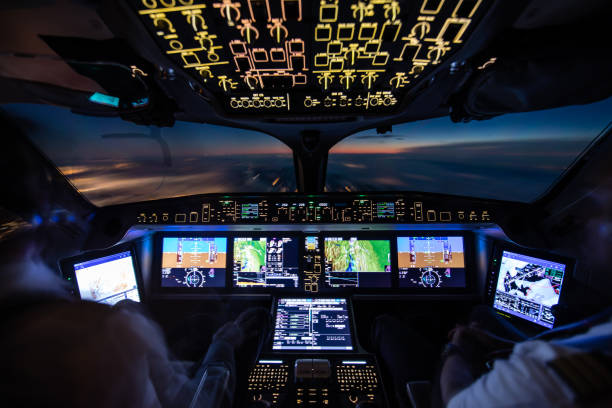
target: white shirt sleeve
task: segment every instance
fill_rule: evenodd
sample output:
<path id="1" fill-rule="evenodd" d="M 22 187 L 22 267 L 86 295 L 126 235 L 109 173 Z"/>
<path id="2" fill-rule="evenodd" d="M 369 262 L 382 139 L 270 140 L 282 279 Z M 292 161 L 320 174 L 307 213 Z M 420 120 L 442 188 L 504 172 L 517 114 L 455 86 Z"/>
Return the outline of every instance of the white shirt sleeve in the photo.
<path id="1" fill-rule="evenodd" d="M 492 370 L 481 377 L 469 387 L 463 390 L 453 397 L 448 404 L 448 408 L 475 407 L 575 407 L 575 395 L 569 386 L 548 366 L 547 362 L 559 357 L 576 352 L 569 348 L 551 344 L 544 341 L 529 341 L 516 345 L 509 359 L 496 361 Z"/>

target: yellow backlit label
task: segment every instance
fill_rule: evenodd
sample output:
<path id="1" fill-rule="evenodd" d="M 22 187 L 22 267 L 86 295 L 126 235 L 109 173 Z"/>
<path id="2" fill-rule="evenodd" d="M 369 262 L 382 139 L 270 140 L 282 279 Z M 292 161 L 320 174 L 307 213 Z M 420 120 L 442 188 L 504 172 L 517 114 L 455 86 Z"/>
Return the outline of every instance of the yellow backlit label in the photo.
<path id="1" fill-rule="evenodd" d="M 167 57 L 202 83 L 204 89 L 228 111 L 304 113 L 313 111 L 328 112 L 389 112 L 398 107 L 404 96 L 424 76 L 442 64 L 465 43 L 475 24 L 475 19 L 481 16 L 489 2 L 485 0 L 415 0 L 353 0 L 131 0 L 142 21 Z"/>

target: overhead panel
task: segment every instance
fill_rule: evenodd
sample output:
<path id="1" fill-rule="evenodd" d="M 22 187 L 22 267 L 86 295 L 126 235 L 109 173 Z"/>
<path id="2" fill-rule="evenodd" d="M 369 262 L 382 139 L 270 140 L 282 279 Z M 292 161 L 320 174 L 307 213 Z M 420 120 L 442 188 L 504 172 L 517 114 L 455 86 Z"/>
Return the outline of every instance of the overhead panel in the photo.
<path id="1" fill-rule="evenodd" d="M 409 90 L 424 76 L 447 59 L 462 46 L 486 7 L 485 0 L 426 0 L 410 1 L 388 0 L 322 0 L 318 1 L 298 0 L 132 0 L 133 5 L 140 18 L 166 56 L 188 73 L 214 96 L 219 106 L 229 114 L 328 114 L 348 113 L 371 114 L 390 113 L 397 109 Z"/>

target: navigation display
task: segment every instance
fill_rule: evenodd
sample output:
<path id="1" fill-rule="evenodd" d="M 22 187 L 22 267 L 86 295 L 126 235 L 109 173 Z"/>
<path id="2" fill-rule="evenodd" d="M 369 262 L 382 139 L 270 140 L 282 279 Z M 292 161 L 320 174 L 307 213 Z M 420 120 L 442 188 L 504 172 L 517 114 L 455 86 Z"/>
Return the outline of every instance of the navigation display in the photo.
<path id="1" fill-rule="evenodd" d="M 350 327 L 350 320 L 348 309 L 347 300 L 342 298 L 332 299 L 315 299 L 311 298 L 297 299 L 286 298 L 288 299 L 278 299 L 276 311 L 273 344 L 273 350 L 353 350 L 353 345 Z"/>
<path id="2" fill-rule="evenodd" d="M 353 237 L 326 237 L 324 250 L 325 256 L 325 278 L 328 286 L 334 288 L 352 287 L 367 288 L 391 286 L 391 252 L 389 240 L 366 240 Z"/>
<path id="3" fill-rule="evenodd" d="M 81 299 L 112 305 L 122 300 L 127 299 L 139 302 L 140 300 L 136 278 L 136 274 L 131 251 L 126 251 L 90 260 L 74 264 L 74 270 L 79 292 Z"/>
<path id="4" fill-rule="evenodd" d="M 465 260 L 463 236 L 420 236 L 418 237 L 398 237 L 398 254 L 399 286 L 406 288 L 412 287 L 417 288 L 466 288 Z"/>
<path id="5" fill-rule="evenodd" d="M 162 244 L 163 249 L 161 271 L 161 287 L 185 287 L 196 288 L 215 287 L 225 287 L 227 248 L 227 238 L 223 237 L 164 237 Z"/>
<path id="6" fill-rule="evenodd" d="M 494 308 L 548 328 L 552 328 L 554 324 L 554 318 L 550 308 L 558 303 L 566 268 L 565 264 L 550 261 L 508 251 L 503 251 L 497 282 L 493 306 Z"/>
<path id="7" fill-rule="evenodd" d="M 255 287 L 298 288 L 298 239 L 287 237 L 238 237 L 234 239 L 233 256 L 233 287 Z"/>

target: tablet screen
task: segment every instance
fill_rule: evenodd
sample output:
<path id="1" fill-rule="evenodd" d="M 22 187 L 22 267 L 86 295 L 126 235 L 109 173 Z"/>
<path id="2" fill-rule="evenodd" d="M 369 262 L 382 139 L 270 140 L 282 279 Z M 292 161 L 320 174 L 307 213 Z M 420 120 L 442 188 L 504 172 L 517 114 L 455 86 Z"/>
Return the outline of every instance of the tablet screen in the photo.
<path id="1" fill-rule="evenodd" d="M 131 251 L 125 251 L 114 254 L 74 264 L 74 271 L 81 299 L 112 305 L 124 299 L 130 299 L 134 301 L 140 301 L 135 269 Z"/>
<path id="2" fill-rule="evenodd" d="M 533 257 L 518 253 L 507 251 L 503 251 L 497 280 L 493 308 L 548 328 L 552 328 L 554 324 L 554 318 L 550 308 L 558 303 L 566 268 L 566 264 Z"/>

